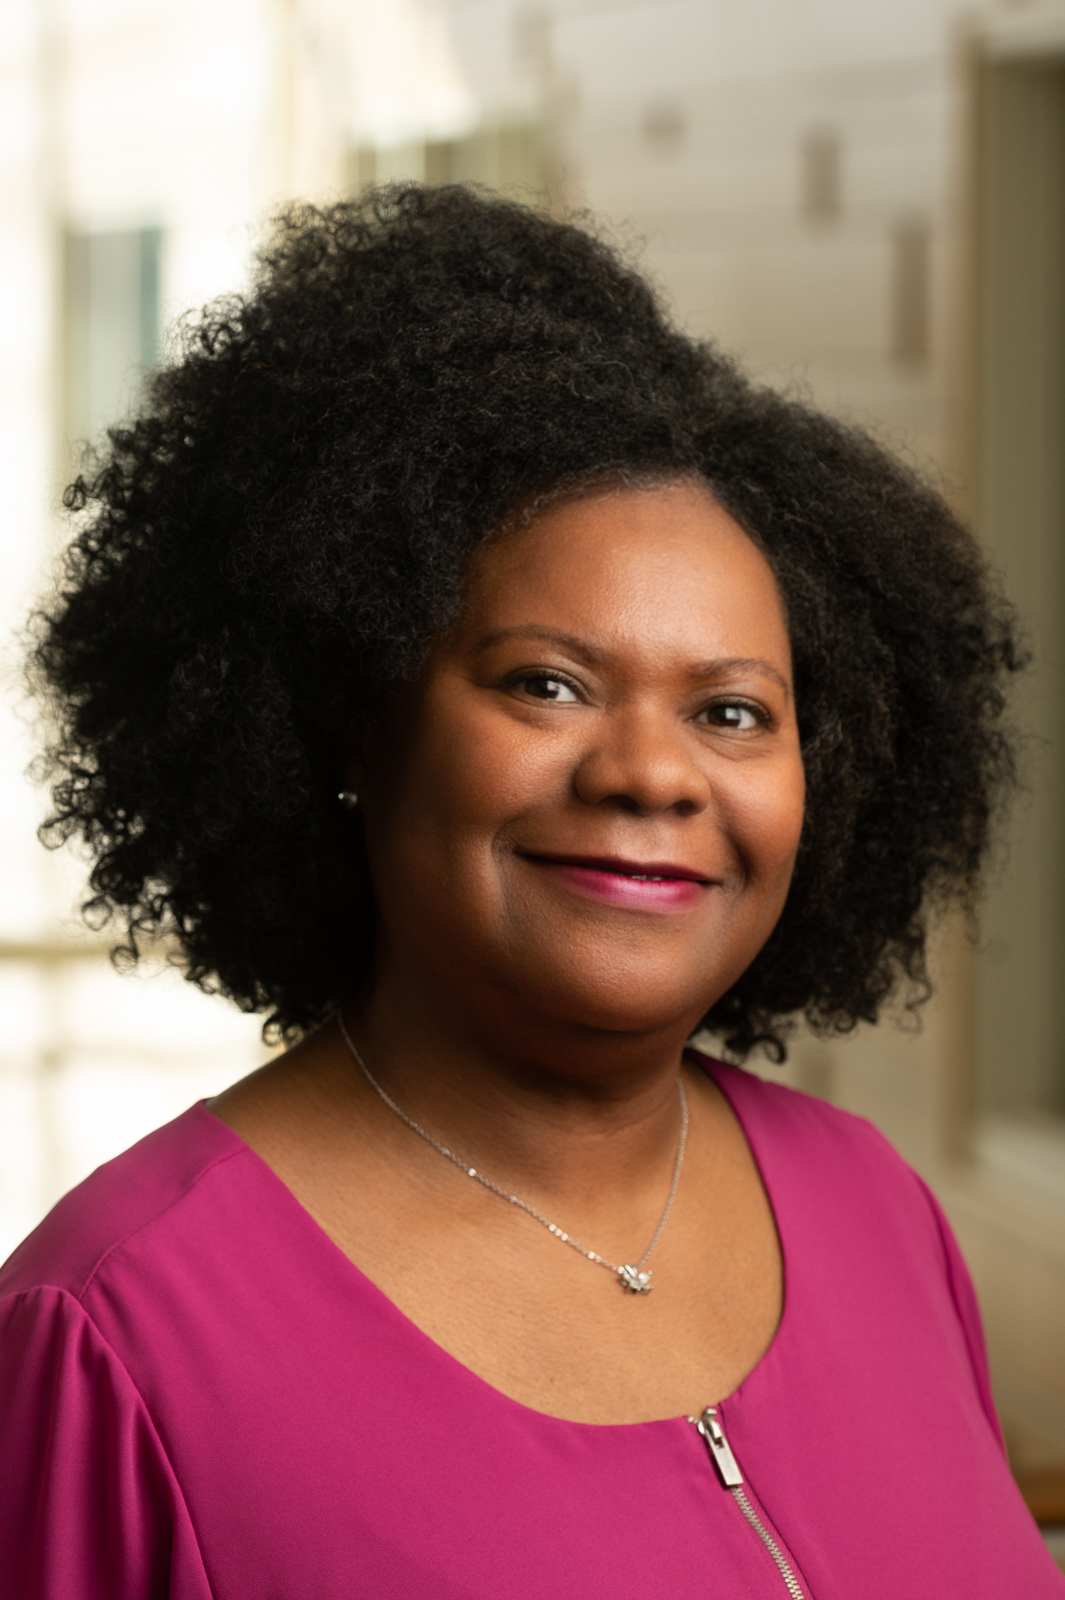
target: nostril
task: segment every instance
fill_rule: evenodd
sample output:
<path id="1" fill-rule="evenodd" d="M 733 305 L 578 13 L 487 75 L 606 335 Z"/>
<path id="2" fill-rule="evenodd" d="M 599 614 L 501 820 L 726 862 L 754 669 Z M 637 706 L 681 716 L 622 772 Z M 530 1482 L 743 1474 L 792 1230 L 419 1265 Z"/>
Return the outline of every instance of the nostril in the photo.
<path id="1" fill-rule="evenodd" d="M 585 804 L 613 806 L 627 814 L 648 816 L 670 812 L 676 815 L 691 815 L 704 808 L 709 799 L 707 778 L 689 750 L 670 735 L 644 729 L 601 742 L 595 749 L 585 751 L 573 776 L 574 791 Z"/>

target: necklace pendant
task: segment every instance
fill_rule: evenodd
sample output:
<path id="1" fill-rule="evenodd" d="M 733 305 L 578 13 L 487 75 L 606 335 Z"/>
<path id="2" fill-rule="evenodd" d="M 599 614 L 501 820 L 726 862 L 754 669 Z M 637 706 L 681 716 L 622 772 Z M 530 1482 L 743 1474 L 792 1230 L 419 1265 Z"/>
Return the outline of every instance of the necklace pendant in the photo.
<path id="1" fill-rule="evenodd" d="M 617 1269 L 617 1275 L 622 1288 L 628 1292 L 635 1294 L 645 1294 L 650 1293 L 652 1288 L 650 1271 L 639 1271 L 636 1267 L 629 1265 L 623 1265 Z"/>

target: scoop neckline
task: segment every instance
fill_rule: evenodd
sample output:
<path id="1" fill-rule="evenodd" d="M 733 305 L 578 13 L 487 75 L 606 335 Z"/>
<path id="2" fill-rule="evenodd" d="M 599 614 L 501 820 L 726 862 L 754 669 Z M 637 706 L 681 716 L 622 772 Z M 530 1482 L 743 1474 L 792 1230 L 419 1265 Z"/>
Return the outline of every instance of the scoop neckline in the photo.
<path id="1" fill-rule="evenodd" d="M 690 1426 L 693 1419 L 690 1414 L 632 1422 L 596 1423 L 561 1417 L 534 1408 L 504 1392 L 452 1354 L 397 1305 L 374 1280 L 353 1261 L 258 1152 L 210 1110 L 205 1098 L 195 1106 L 226 1132 L 251 1157 L 315 1233 L 321 1237 L 346 1271 L 354 1275 L 360 1288 L 377 1301 L 384 1314 L 397 1322 L 408 1338 L 426 1347 L 432 1357 L 507 1407 L 515 1408 L 541 1425 L 604 1434 L 608 1432 L 655 1429 L 677 1429 L 679 1425 Z M 790 1284 L 789 1255 L 771 1187 L 741 1109 L 715 1068 L 746 1078 L 753 1076 L 690 1047 L 686 1053 L 692 1055 L 725 1097 L 738 1122 L 760 1178 L 770 1209 L 780 1250 L 782 1275 L 782 1312 L 771 1341 L 758 1360 L 729 1394 L 707 1404 L 720 1408 L 735 1400 L 776 1355 L 790 1320 Z"/>

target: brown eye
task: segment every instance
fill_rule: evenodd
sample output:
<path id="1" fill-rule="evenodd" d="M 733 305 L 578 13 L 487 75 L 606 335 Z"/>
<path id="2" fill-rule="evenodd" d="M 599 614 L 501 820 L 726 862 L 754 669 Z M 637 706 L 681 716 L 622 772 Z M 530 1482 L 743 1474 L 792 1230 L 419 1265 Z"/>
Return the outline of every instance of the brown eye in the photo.
<path id="1" fill-rule="evenodd" d="M 578 703 L 578 696 L 574 689 L 565 679 L 544 674 L 527 676 L 518 680 L 518 686 L 533 698 L 550 703 Z"/>
<path id="2" fill-rule="evenodd" d="M 707 720 L 711 725 L 745 732 L 754 730 L 765 722 L 764 715 L 756 708 L 744 702 L 721 702 L 707 708 L 705 715 Z"/>

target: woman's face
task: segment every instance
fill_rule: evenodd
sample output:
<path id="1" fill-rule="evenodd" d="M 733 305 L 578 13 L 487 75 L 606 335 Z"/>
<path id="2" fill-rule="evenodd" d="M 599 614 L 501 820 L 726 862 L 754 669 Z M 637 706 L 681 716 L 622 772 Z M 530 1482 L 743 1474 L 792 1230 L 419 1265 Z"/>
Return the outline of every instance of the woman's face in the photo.
<path id="1" fill-rule="evenodd" d="M 379 910 L 379 960 L 399 962 L 412 981 L 467 1007 L 503 1003 L 522 1014 L 625 1033 L 695 1022 L 753 960 L 781 914 L 803 823 L 804 781 L 792 692 L 789 638 L 774 578 L 762 554 L 705 489 L 680 483 L 565 503 L 476 553 L 461 621 L 435 648 L 418 681 L 401 689 L 349 772 L 364 807 L 368 853 Z"/>

